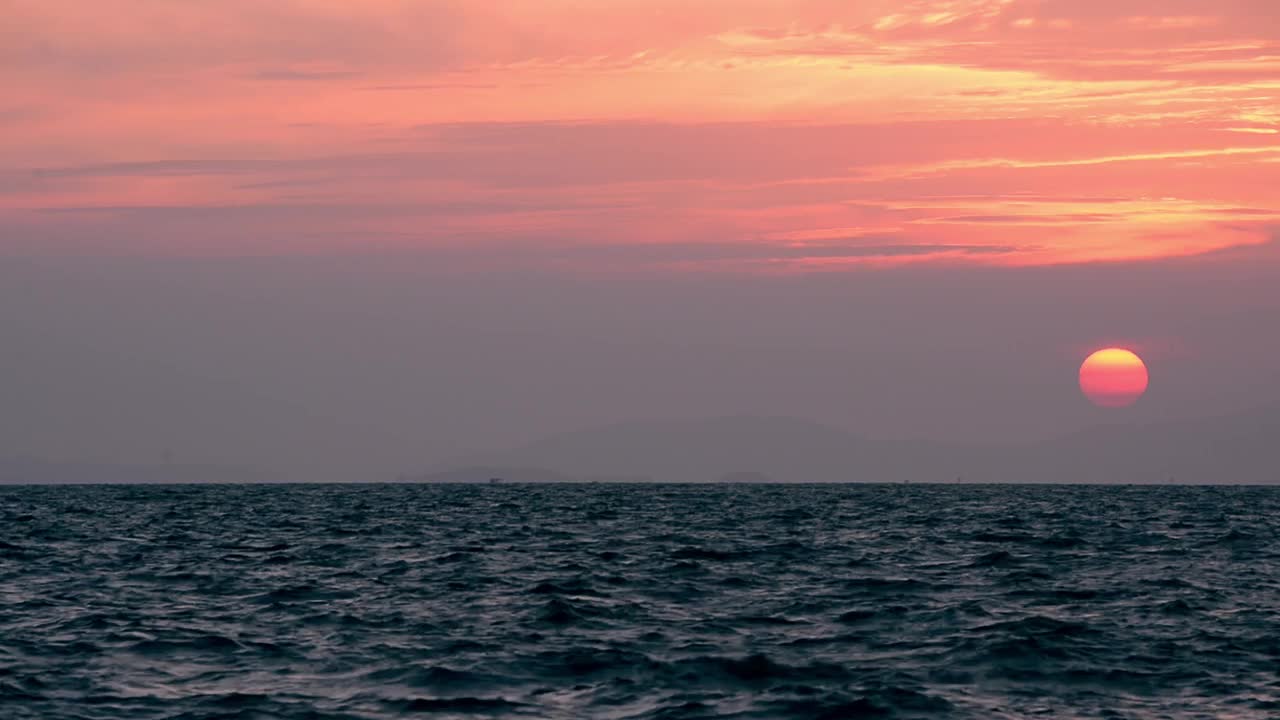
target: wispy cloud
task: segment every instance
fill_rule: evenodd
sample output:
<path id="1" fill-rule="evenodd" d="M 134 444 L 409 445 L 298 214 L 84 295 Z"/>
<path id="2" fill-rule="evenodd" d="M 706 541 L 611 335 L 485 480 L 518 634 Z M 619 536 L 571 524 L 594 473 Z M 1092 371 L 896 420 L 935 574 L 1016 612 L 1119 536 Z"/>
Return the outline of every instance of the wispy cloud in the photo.
<path id="1" fill-rule="evenodd" d="M 1167 0 L 710 0 L 695 4 L 665 0 L 409 3 L 381 0 L 339 7 L 327 1 L 162 3 L 15 0 L 0 31 L 0 76 L 13 107 L 0 110 L 0 215 L 49 246 L 78 235 L 86 222 L 107 223 L 103 242 L 166 252 L 255 247 L 262 252 L 295 252 L 391 242 L 436 249 L 460 242 L 495 248 L 521 243 L 507 258 L 572 258 L 575 263 L 736 267 L 875 261 L 1041 264 L 1187 255 L 1259 243 L 1280 206 L 1279 29 L 1270 0 L 1231 0 L 1213 5 Z M 841 245 L 838 237 L 882 238 L 878 244 Z M 25 242 L 7 233 L 0 248 Z"/>
<path id="2" fill-rule="evenodd" d="M 298 68 L 276 68 L 254 71 L 249 76 L 254 79 L 273 81 L 323 81 L 359 77 L 361 73 L 348 70 L 325 70 Z"/>

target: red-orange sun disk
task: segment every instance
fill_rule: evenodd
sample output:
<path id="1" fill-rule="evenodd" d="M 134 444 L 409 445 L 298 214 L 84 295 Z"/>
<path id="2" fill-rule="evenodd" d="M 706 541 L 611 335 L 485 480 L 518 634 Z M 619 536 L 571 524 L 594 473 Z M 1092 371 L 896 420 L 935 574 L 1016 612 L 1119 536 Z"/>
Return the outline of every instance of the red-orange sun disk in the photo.
<path id="1" fill-rule="evenodd" d="M 1130 350 L 1119 348 L 1106 348 L 1095 352 L 1085 359 L 1079 370 L 1079 382 L 1081 390 L 1095 405 L 1112 408 L 1125 407 L 1133 404 L 1147 389 L 1149 380 L 1147 368 L 1141 358 Z"/>

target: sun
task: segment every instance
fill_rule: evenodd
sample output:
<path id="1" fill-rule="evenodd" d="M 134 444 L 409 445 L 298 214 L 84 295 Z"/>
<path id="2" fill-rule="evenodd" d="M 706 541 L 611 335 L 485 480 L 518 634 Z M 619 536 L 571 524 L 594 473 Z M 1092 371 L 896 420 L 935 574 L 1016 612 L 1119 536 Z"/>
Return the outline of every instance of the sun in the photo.
<path id="1" fill-rule="evenodd" d="M 1124 348 L 1113 347 L 1096 351 L 1085 359 L 1079 370 L 1079 382 L 1081 390 L 1089 400 L 1100 407 L 1115 408 L 1130 406 L 1147 391 L 1149 378 L 1146 365 L 1136 353 Z"/>

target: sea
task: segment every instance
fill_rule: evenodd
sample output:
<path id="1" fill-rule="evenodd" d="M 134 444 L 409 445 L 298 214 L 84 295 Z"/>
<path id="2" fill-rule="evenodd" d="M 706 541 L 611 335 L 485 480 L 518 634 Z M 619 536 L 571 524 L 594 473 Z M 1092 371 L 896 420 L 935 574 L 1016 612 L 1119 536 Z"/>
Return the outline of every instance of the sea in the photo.
<path id="1" fill-rule="evenodd" d="M 489 484 L 485 485 L 318 485 L 0 486 L 0 718 L 15 720 L 506 718 L 684 720 L 697 718 L 828 719 L 851 718 L 1279 718 L 1280 703 L 1280 488 L 1231 486 Z"/>

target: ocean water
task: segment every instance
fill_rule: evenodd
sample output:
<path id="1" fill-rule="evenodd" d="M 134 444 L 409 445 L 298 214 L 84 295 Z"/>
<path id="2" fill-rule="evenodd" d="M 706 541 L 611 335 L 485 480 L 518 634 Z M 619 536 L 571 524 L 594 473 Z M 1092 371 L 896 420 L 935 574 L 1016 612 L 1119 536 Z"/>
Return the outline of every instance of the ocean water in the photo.
<path id="1" fill-rule="evenodd" d="M 400 485 L 0 487 L 0 717 L 13 719 L 280 718 L 909 718 L 1280 718 L 1280 489 L 1232 487 L 581 485 L 401 486 Z"/>

